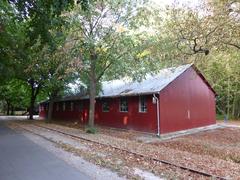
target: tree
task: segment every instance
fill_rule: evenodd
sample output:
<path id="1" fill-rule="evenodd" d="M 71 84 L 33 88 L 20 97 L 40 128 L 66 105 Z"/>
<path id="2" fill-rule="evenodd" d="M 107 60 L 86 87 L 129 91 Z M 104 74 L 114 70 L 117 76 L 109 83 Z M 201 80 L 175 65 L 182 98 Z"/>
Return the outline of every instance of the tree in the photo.
<path id="1" fill-rule="evenodd" d="M 63 89 L 70 79 L 72 72 L 69 65 L 71 62 L 68 58 L 63 46 L 64 39 L 61 35 L 54 38 L 56 48 L 52 49 L 52 47 L 48 45 L 44 45 L 44 47 L 42 47 L 41 43 L 37 43 L 30 49 L 28 51 L 27 61 L 24 62 L 20 61 L 19 67 L 24 70 L 18 74 L 18 78 L 22 79 L 29 85 L 31 94 L 30 97 L 30 107 L 29 111 L 30 115 L 30 120 L 33 116 L 33 113 L 37 97 L 42 90 L 48 95 L 49 101 L 49 111 L 48 118 L 51 119 L 53 103 L 55 99 Z"/>
<path id="2" fill-rule="evenodd" d="M 16 75 L 18 79 L 22 79 L 29 84 L 31 91 L 31 95 L 29 109 L 30 119 L 33 119 L 33 111 L 35 102 L 38 95 L 45 82 L 48 77 L 48 62 L 45 61 L 43 53 L 44 52 L 44 48 L 47 44 L 49 48 L 48 50 L 52 52 L 57 48 L 56 37 L 61 35 L 62 28 L 66 25 L 61 15 L 74 4 L 74 0 L 61 0 L 53 1 L 49 0 L 47 1 L 43 0 L 37 1 L 25 0 L 21 1 L 15 0 L 10 0 L 1 3 L 2 7 L 7 7 L 6 12 L 2 11 L 8 20 L 12 18 L 14 19 L 13 23 L 9 25 L 9 29 L 4 28 L 4 37 L 12 36 L 13 32 L 8 30 L 13 28 L 17 29 L 16 39 L 21 41 L 15 43 L 8 44 L 4 43 L 2 47 L 6 55 L 13 64 L 16 71 Z M 11 56 L 12 48 L 12 45 L 16 46 L 13 51 L 14 56 Z M 17 26 L 21 28 L 15 28 L 17 23 Z M 4 49 L 11 50 L 8 52 Z M 2 30 L 2 24 L 1 27 Z"/>
<path id="3" fill-rule="evenodd" d="M 210 50 L 216 48 L 220 50 L 226 50 L 229 48 L 236 48 L 236 50 L 240 50 L 240 23 L 239 19 L 240 15 L 240 3 L 234 0 L 225 0 L 221 1 L 215 0 L 207 0 L 195 8 L 170 7 L 167 12 L 169 16 L 169 26 L 176 35 L 176 45 L 179 50 L 183 53 L 189 55 L 193 55 L 198 53 L 202 53 L 206 55 L 210 54 Z"/>
<path id="4" fill-rule="evenodd" d="M 173 38 L 173 42 L 175 43 L 175 49 L 179 49 L 178 56 L 185 60 L 185 62 L 194 62 L 205 75 L 215 89 L 218 95 L 217 100 L 217 112 L 221 114 L 226 114 L 228 117 L 239 118 L 239 100 L 238 95 L 240 91 L 239 83 L 239 62 L 240 26 L 239 15 L 240 6 L 239 2 L 232 0 L 216 1 L 218 0 L 210 0 L 202 3 L 195 8 L 185 6 L 181 7 L 177 6 L 168 8 L 166 12 L 168 16 L 166 25 L 165 27 Z"/>
<path id="5" fill-rule="evenodd" d="M 239 97 L 240 89 L 240 76 L 239 55 L 235 49 L 229 49 L 228 53 L 219 51 L 214 51 L 205 58 L 205 60 L 197 63 L 198 67 L 202 70 L 213 87 L 216 91 L 218 95 L 216 99 L 217 101 L 217 114 L 223 114 L 227 115 L 227 117 L 236 119 L 240 117 L 240 101 Z"/>
<path id="6" fill-rule="evenodd" d="M 66 51 L 66 48 L 62 45 L 53 53 L 48 54 L 44 53 L 45 58 L 46 56 L 46 60 L 48 63 L 48 76 L 44 83 L 44 87 L 43 91 L 45 91 L 48 95 L 49 106 L 48 107 L 48 116 L 47 118 L 50 122 L 52 119 L 52 114 L 54 101 L 60 96 L 64 93 L 64 88 L 65 90 L 67 86 L 74 78 L 74 74 L 75 72 L 73 67 L 72 66 L 73 61 L 69 59 L 68 55 Z"/>
<path id="7" fill-rule="evenodd" d="M 143 27 L 149 21 L 145 18 L 153 13 L 143 5 L 145 4 L 137 1 L 118 0 L 112 1 L 110 0 L 106 1 L 98 0 L 96 1 L 89 2 L 87 11 L 83 11 L 81 7 L 78 6 L 71 12 L 70 17 L 71 28 L 69 38 L 68 37 L 69 44 L 73 58 L 77 59 L 81 65 L 79 74 L 81 79 L 88 85 L 90 103 L 89 110 L 89 126 L 94 127 L 95 102 L 95 98 L 98 92 L 98 87 L 100 87 L 100 82 L 104 75 L 112 78 L 126 75 L 127 74 L 134 74 L 134 70 L 137 71 L 137 66 L 142 71 L 143 59 L 147 59 L 149 53 L 146 49 L 150 47 L 151 43 L 144 33 L 140 33 L 137 29 L 137 25 L 142 24 Z M 143 50 L 146 50 L 144 55 Z"/>
<path id="8" fill-rule="evenodd" d="M 10 115 L 10 110 L 11 112 L 12 116 L 16 108 L 26 109 L 29 103 L 28 101 L 29 91 L 27 87 L 27 84 L 23 81 L 21 81 L 17 79 L 13 79 L 8 82 L 7 82 L 3 85 L 0 86 L 0 93 L 1 101 L 5 101 L 6 105 L 7 116 L 8 115 Z"/>
<path id="9" fill-rule="evenodd" d="M 4 83 L 9 80 L 15 76 L 15 71 L 14 64 L 17 58 L 21 53 L 21 47 L 24 39 L 22 28 L 23 30 L 22 24 L 18 21 L 17 17 L 17 13 L 13 7 L 6 1 L 0 1 L 0 54 L 0 83 Z"/>

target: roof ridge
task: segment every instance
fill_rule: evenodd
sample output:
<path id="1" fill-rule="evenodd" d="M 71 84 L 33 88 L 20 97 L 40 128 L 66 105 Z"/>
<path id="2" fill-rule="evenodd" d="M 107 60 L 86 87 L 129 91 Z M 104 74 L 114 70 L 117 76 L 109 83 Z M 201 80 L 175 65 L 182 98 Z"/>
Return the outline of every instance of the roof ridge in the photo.
<path id="1" fill-rule="evenodd" d="M 139 82 L 134 80 L 132 81 L 127 82 L 121 79 L 117 79 L 110 81 L 105 82 L 107 81 L 102 82 L 102 93 L 101 91 L 98 97 L 106 97 L 121 96 L 126 95 L 141 94 L 145 94 L 149 93 L 158 92 L 160 91 L 189 68 L 194 64 L 192 63 L 189 64 L 181 65 L 181 66 L 165 68 L 161 70 L 156 74 L 155 75 L 151 75 L 148 77 Z M 119 82 L 116 84 L 117 80 Z"/>

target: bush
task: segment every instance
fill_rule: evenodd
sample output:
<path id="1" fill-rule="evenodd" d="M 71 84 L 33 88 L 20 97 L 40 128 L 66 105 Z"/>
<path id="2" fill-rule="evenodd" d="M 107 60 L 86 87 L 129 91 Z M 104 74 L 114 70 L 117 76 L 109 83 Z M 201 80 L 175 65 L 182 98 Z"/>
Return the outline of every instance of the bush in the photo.
<path id="1" fill-rule="evenodd" d="M 216 119 L 219 120 L 224 120 L 224 115 L 222 114 L 216 114 Z"/>
<path id="2" fill-rule="evenodd" d="M 87 126 L 85 129 L 87 133 L 94 134 L 98 131 L 97 130 L 95 127 L 91 127 Z"/>

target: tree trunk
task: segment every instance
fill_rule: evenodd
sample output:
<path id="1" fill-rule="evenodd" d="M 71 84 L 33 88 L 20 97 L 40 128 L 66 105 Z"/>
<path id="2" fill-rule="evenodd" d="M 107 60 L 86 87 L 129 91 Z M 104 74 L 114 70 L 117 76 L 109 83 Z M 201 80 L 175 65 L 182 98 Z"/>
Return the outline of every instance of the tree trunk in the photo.
<path id="1" fill-rule="evenodd" d="M 234 103 L 233 108 L 234 108 L 233 112 L 234 110 L 233 115 L 236 120 L 237 119 L 239 118 L 240 114 L 240 99 L 238 93 L 236 93 L 234 97 Z"/>
<path id="2" fill-rule="evenodd" d="M 89 108 L 89 120 L 88 124 L 90 127 L 94 127 L 94 123 L 95 109 L 95 104 L 96 88 L 96 82 L 95 67 L 93 64 L 90 71 L 90 82 L 89 97 L 90 101 Z"/>
<path id="3" fill-rule="evenodd" d="M 11 106 L 11 115 L 14 115 L 14 106 Z"/>
<path id="4" fill-rule="evenodd" d="M 230 119 L 229 114 L 230 116 L 230 79 L 228 76 L 227 87 L 227 119 Z"/>
<path id="5" fill-rule="evenodd" d="M 61 89 L 56 89 L 52 91 L 49 95 L 50 99 L 49 100 L 48 111 L 47 120 L 50 121 L 52 120 L 53 110 L 53 108 L 54 102 L 57 97 L 60 90 Z"/>
<path id="6" fill-rule="evenodd" d="M 36 83 L 33 78 L 29 80 L 28 83 L 30 84 L 31 88 L 31 97 L 30 101 L 29 114 L 29 119 L 32 120 L 33 120 L 34 109 L 35 101 L 41 87 L 41 85 L 39 82 L 36 87 Z"/>
<path id="7" fill-rule="evenodd" d="M 235 111 L 235 107 L 237 100 L 236 102 L 237 99 L 236 92 L 233 97 L 232 108 L 232 117 L 235 118 L 236 116 L 234 115 L 236 115 Z"/>
<path id="8" fill-rule="evenodd" d="M 49 99 L 48 111 L 47 120 L 50 121 L 52 120 L 53 109 L 54 99 L 52 98 Z"/>
<path id="9" fill-rule="evenodd" d="M 7 102 L 7 115 L 10 115 L 10 104 L 11 103 Z"/>
<path id="10" fill-rule="evenodd" d="M 29 112 L 29 119 L 32 120 L 33 120 L 34 108 L 35 101 L 35 97 L 32 92 L 30 103 Z"/>

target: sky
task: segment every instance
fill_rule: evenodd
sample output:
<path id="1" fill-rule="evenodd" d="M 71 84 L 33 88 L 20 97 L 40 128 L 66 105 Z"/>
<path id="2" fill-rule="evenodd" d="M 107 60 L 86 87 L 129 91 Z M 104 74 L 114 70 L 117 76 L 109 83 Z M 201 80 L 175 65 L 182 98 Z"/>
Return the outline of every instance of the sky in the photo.
<path id="1" fill-rule="evenodd" d="M 181 5 L 185 5 L 183 4 L 187 5 L 186 4 L 191 7 L 194 7 L 200 4 L 201 0 L 150 0 L 155 3 L 161 7 L 165 7 L 167 5 L 172 5 L 174 3 L 179 3 Z"/>

